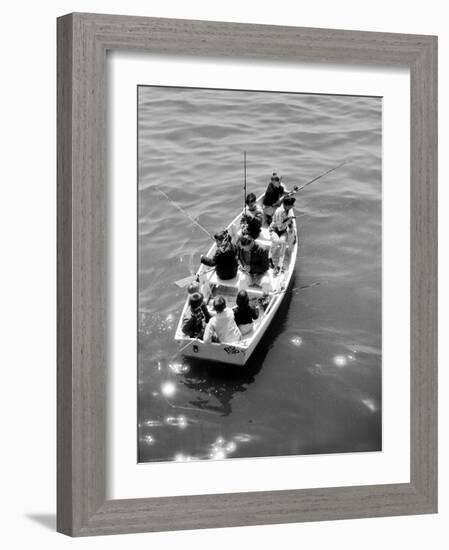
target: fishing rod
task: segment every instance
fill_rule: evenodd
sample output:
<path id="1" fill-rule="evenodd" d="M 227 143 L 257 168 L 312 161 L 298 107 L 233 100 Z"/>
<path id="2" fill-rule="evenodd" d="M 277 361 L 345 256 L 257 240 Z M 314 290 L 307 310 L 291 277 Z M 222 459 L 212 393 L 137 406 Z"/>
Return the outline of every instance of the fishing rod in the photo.
<path id="1" fill-rule="evenodd" d="M 295 287 L 291 289 L 281 290 L 274 293 L 273 295 L 276 295 L 284 293 L 288 293 L 305 289 L 313 287 L 318 286 L 322 283 L 318 281 L 317 281 L 307 285 L 306 285 Z"/>
<path id="2" fill-rule="evenodd" d="M 246 177 L 246 151 L 244 151 L 244 198 L 244 210 L 245 220 L 246 218 L 247 209 L 246 198 L 247 194 Z"/>
<path id="3" fill-rule="evenodd" d="M 213 240 L 215 240 L 211 233 L 208 231 L 187 212 L 167 195 L 165 192 L 160 189 L 156 187 L 156 190 L 160 193 L 174 206 L 182 213 L 186 216 L 196 225 L 204 232 Z"/>
<path id="4" fill-rule="evenodd" d="M 292 288 L 293 289 L 286 289 L 275 292 L 274 293 L 269 295 L 271 297 L 278 296 L 276 295 L 291 293 L 309 288 L 321 285 L 321 282 L 317 281 L 315 282 L 310 284 Z M 249 300 L 257 302 L 258 303 L 263 299 L 259 297 L 254 297 Z"/>
<path id="5" fill-rule="evenodd" d="M 349 161 L 345 161 L 333 168 L 314 178 L 306 183 L 302 186 L 297 188 L 296 191 L 297 192 L 301 191 L 303 189 L 307 186 L 316 181 L 335 170 L 336 170 L 346 164 Z"/>
<path id="6" fill-rule="evenodd" d="M 291 196 L 295 194 L 314 182 L 320 179 L 326 175 L 339 168 L 348 162 L 349 161 L 345 161 L 338 165 L 339 166 L 334 167 L 309 181 L 300 187 L 299 188 L 296 184 L 292 190 L 279 199 L 279 204 L 287 197 Z M 282 182 L 282 177 L 280 177 L 280 181 Z"/>

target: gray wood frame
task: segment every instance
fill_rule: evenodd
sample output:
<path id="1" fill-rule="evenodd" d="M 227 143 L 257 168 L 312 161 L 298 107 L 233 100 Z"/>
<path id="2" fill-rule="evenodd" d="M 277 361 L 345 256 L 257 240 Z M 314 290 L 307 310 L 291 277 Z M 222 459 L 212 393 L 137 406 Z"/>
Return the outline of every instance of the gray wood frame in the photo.
<path id="1" fill-rule="evenodd" d="M 286 27 L 75 13 L 58 18 L 58 401 L 58 444 L 57 531 L 74 536 L 202 528 L 430 513 L 437 511 L 437 37 L 429 36 Z M 124 50 L 167 54 L 338 63 L 372 64 L 409 67 L 411 76 L 411 483 L 365 486 L 121 500 L 107 501 L 105 471 L 107 346 L 106 341 L 107 307 L 107 217 L 105 59 L 107 50 Z"/>

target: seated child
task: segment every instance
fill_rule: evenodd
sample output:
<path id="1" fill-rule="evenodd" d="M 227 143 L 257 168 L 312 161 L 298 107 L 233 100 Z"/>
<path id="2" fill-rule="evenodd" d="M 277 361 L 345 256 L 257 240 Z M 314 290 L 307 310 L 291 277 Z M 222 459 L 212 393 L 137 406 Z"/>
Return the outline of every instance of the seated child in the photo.
<path id="1" fill-rule="evenodd" d="M 201 287 L 200 283 L 196 280 L 195 280 L 188 286 L 187 291 L 188 295 L 190 296 L 195 293 L 199 293 L 201 296 L 203 301 L 202 302 L 201 307 L 204 313 L 206 318 L 206 322 L 210 319 L 211 315 L 211 312 L 209 311 L 207 306 L 204 300 L 204 296 L 200 289 L 201 289 Z"/>
<path id="2" fill-rule="evenodd" d="M 236 305 L 233 309 L 235 321 L 242 335 L 250 333 L 253 327 L 253 320 L 257 319 L 259 315 L 258 307 L 250 305 L 247 290 L 242 290 L 237 294 Z"/>
<path id="3" fill-rule="evenodd" d="M 190 295 L 189 302 L 190 308 L 185 315 L 182 322 L 182 332 L 191 338 L 195 338 L 202 339 L 203 337 L 206 326 L 211 317 L 207 309 L 203 307 L 204 303 L 202 294 L 198 292 L 195 292 Z"/>
<path id="4" fill-rule="evenodd" d="M 216 296 L 213 301 L 213 305 L 216 315 L 208 321 L 204 334 L 204 342 L 237 343 L 241 338 L 241 334 L 234 320 L 234 314 L 231 308 L 227 307 L 225 299 L 221 296 Z"/>

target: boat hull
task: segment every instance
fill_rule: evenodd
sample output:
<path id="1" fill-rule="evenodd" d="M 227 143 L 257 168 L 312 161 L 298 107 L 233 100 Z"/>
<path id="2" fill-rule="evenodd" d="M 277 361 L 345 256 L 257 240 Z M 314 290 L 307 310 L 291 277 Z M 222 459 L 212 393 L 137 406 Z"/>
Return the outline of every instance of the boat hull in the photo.
<path id="1" fill-rule="evenodd" d="M 201 340 L 188 338 L 182 332 L 182 320 L 189 307 L 187 298 L 176 331 L 175 339 L 181 343 L 180 353 L 185 356 L 212 362 L 241 366 L 246 364 L 264 336 L 291 287 L 298 251 L 298 233 L 295 220 L 293 220 L 296 239 L 288 253 L 289 260 L 284 273 L 274 277 L 271 268 L 268 273 L 272 278 L 273 289 L 268 307 L 259 317 L 251 334 L 243 340 L 237 343 L 205 343 Z M 206 302 L 212 297 L 212 288 L 217 282 L 216 275 L 202 265 L 196 273 L 203 285 L 202 289 Z M 220 281 L 219 283 L 232 290 L 236 293 L 238 286 L 238 276 L 235 281 L 228 282 Z M 227 227 L 232 235 L 232 229 L 238 226 L 241 213 Z M 262 232 L 262 242 L 269 246 L 269 237 L 266 227 Z M 214 255 L 215 245 L 208 251 L 208 256 Z M 250 287 L 248 292 L 257 293 L 257 290 Z"/>
<path id="2" fill-rule="evenodd" d="M 206 344 L 199 340 L 188 342 L 187 346 L 182 351 L 182 355 L 200 360 L 244 366 L 250 355 L 249 350 L 232 344 Z"/>

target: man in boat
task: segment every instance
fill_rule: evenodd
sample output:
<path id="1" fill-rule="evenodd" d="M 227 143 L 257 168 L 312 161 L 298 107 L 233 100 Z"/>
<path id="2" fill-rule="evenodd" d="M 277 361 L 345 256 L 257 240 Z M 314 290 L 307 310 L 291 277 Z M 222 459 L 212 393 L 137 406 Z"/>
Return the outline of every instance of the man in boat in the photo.
<path id="1" fill-rule="evenodd" d="M 259 237 L 263 222 L 263 211 L 261 206 L 257 203 L 257 199 L 255 193 L 249 193 L 246 198 L 246 207 L 240 221 L 241 229 L 241 234 L 247 234 L 256 239 Z"/>
<path id="2" fill-rule="evenodd" d="M 216 315 L 209 320 L 204 333 L 204 342 L 208 343 L 212 342 L 225 343 L 237 343 L 241 338 L 241 334 L 234 319 L 234 313 L 232 309 L 226 306 L 226 302 L 223 296 L 216 296 L 213 301 L 213 305 Z"/>
<path id="3" fill-rule="evenodd" d="M 283 271 L 283 267 L 286 247 L 291 248 L 296 237 L 293 227 L 293 221 L 294 217 L 293 208 L 296 199 L 292 196 L 288 196 L 283 199 L 282 203 L 276 210 L 269 228 L 270 236 L 273 243 L 272 252 L 272 258 L 274 265 L 274 274 L 277 275 L 279 271 Z"/>
<path id="4" fill-rule="evenodd" d="M 198 292 L 195 292 L 190 295 L 189 302 L 190 307 L 183 318 L 182 325 L 182 332 L 191 338 L 195 338 L 202 339 L 207 324 L 211 318 L 211 316 L 207 309 L 202 307 L 204 302 L 202 294 Z"/>
<path id="5" fill-rule="evenodd" d="M 232 242 L 227 230 L 225 230 L 213 235 L 216 242 L 216 250 L 213 257 L 209 257 L 202 255 L 200 259 L 201 263 L 213 267 L 215 267 L 217 278 L 223 280 L 228 280 L 232 279 L 236 276 L 238 268 L 238 264 L 236 256 L 237 251 L 235 246 Z"/>
<path id="6" fill-rule="evenodd" d="M 260 286 L 264 295 L 268 295 L 272 288 L 271 278 L 268 271 L 269 267 L 269 258 L 268 251 L 258 245 L 250 235 L 243 235 L 238 242 L 238 255 L 241 271 L 238 284 L 239 290 L 245 290 L 251 285 Z"/>
<path id="7" fill-rule="evenodd" d="M 276 209 L 281 203 L 282 198 L 287 192 L 279 177 L 276 172 L 273 172 L 270 182 L 268 185 L 263 198 L 263 204 L 264 222 L 268 225 L 271 223 L 273 215 Z"/>

